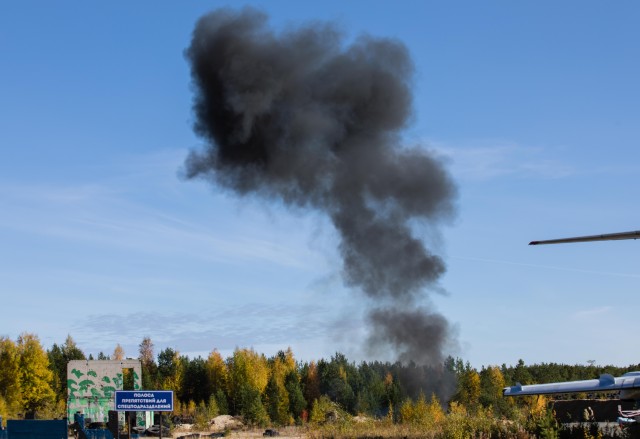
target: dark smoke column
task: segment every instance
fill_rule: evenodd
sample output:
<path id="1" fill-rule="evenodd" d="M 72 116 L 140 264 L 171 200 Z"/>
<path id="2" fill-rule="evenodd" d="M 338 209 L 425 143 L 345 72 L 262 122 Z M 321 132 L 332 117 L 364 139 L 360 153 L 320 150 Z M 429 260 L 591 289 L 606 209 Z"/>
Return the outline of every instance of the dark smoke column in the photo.
<path id="1" fill-rule="evenodd" d="M 401 360 L 433 365 L 442 363 L 443 347 L 450 342 L 451 332 L 447 320 L 439 314 L 416 306 L 445 270 L 444 262 L 412 234 L 412 224 L 432 228 L 452 215 L 456 190 L 449 176 L 438 161 L 419 148 L 403 148 L 399 137 L 412 115 L 411 85 L 413 65 L 405 45 L 397 41 L 363 36 L 347 47 L 340 34 L 331 24 L 315 24 L 274 34 L 267 26 L 267 16 L 250 8 L 237 12 L 224 9 L 200 18 L 186 55 L 191 65 L 194 92 L 195 132 L 206 141 L 205 151 L 192 152 L 185 162 L 188 178 L 200 177 L 240 195 L 252 193 L 296 207 L 305 207 L 327 213 L 340 234 L 345 283 L 365 293 L 372 301 L 368 321 L 372 326 L 370 343 L 393 348 Z"/>

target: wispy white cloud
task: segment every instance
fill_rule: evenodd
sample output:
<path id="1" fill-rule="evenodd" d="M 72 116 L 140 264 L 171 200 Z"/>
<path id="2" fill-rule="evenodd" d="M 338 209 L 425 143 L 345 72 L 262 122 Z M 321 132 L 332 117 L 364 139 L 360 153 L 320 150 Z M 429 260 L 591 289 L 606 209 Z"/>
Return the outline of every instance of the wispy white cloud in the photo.
<path id="1" fill-rule="evenodd" d="M 640 274 L 630 273 L 614 272 L 584 269 L 562 266 L 557 266 L 511 261 L 477 257 L 467 257 L 454 255 L 450 255 L 451 259 L 470 261 L 493 264 L 509 265 L 549 270 L 565 271 L 572 272 L 605 276 L 636 278 L 640 278 Z"/>
<path id="2" fill-rule="evenodd" d="M 502 140 L 480 139 L 481 140 L 461 141 L 455 144 L 434 140 L 429 140 L 424 143 L 430 146 L 435 154 L 440 156 L 443 160 L 449 164 L 455 177 L 462 180 L 483 181 L 494 179 L 514 177 L 523 178 L 558 179 L 579 175 L 636 175 L 640 170 L 640 165 L 623 159 L 599 163 L 591 161 L 586 162 L 573 159 L 569 162 L 564 155 L 568 149 L 561 146 L 554 147 L 522 145 L 515 142 Z"/>
<path id="3" fill-rule="evenodd" d="M 203 189 L 179 180 L 176 175 L 178 165 L 175 154 L 153 155 L 148 163 L 139 157 L 135 160 L 147 164 L 146 171 L 133 166 L 131 175 L 126 172 L 131 165 L 128 161 L 114 172 L 118 177 L 100 181 L 84 181 L 62 184 L 34 184 L 26 182 L 4 182 L 0 187 L 0 204 L 3 208 L 3 214 L 0 218 L 0 229 L 17 231 L 27 235 L 52 237 L 64 241 L 90 244 L 98 247 L 117 248 L 151 254 L 184 253 L 210 261 L 259 260 L 289 267 L 304 268 L 317 263 L 308 248 L 299 246 L 295 247 L 261 237 L 261 228 L 267 220 L 238 214 L 238 220 L 220 224 L 215 217 L 215 209 L 233 210 L 234 202 L 202 193 Z M 157 202 L 145 193 L 157 190 L 157 180 L 166 180 L 166 185 L 173 188 L 170 202 Z M 203 215 L 191 215 L 182 211 L 197 210 Z M 200 195 L 205 196 L 205 201 L 194 199 Z"/>
<path id="4" fill-rule="evenodd" d="M 514 143 L 502 141 L 489 141 L 467 142 L 455 146 L 436 141 L 429 141 L 428 144 L 451 165 L 452 171 L 455 177 L 464 180 L 488 180 L 498 178 L 515 176 L 529 178 L 535 178 L 554 179 L 567 177 L 576 173 L 575 167 L 560 160 L 549 156 L 548 151 L 543 148 L 518 145 Z"/>
<path id="5" fill-rule="evenodd" d="M 183 156 L 184 151 L 123 160 L 110 169 L 64 182 L 52 181 L 0 180 L 0 234 L 3 244 L 0 248 L 0 273 L 6 295 L 3 310 L 14 315 L 36 301 L 47 314 L 44 318 L 34 313 L 0 321 L 0 333 L 21 330 L 41 332 L 45 343 L 62 342 L 69 332 L 95 352 L 127 340 L 134 349 L 142 334 L 147 334 L 166 346 L 174 345 L 183 351 L 206 350 L 215 347 L 277 343 L 292 339 L 302 340 L 324 334 L 327 315 L 319 322 L 315 316 L 324 312 L 299 304 L 313 302 L 315 291 L 307 286 L 326 263 L 320 240 L 309 249 L 308 222 L 286 215 L 276 223 L 261 206 L 236 200 L 212 191 L 207 184 L 181 181 L 176 175 Z M 276 300 L 292 299 L 292 306 L 255 303 L 273 295 Z M 44 320 L 54 315 L 67 317 L 55 321 L 43 334 Z M 254 305 L 233 307 L 246 302 Z"/>
<path id="6" fill-rule="evenodd" d="M 222 305 L 214 308 L 202 309 L 197 312 L 153 312 L 110 314 L 91 314 L 76 322 L 70 330 L 77 342 L 87 351 L 96 353 L 106 346 L 114 346 L 118 342 L 128 350 L 127 354 L 134 356 L 138 353 L 132 351 L 144 336 L 150 335 L 156 346 L 168 346 L 183 352 L 222 350 L 228 350 L 238 347 L 248 347 L 257 345 L 299 343 L 320 337 L 326 338 L 332 325 L 327 323 L 333 319 L 330 307 L 316 304 L 312 305 L 302 305 L 278 303 L 250 303 L 235 307 Z"/>
<path id="7" fill-rule="evenodd" d="M 591 319 L 600 316 L 611 314 L 613 307 L 611 306 L 602 306 L 594 308 L 579 310 L 571 314 L 572 319 L 579 320 Z"/>

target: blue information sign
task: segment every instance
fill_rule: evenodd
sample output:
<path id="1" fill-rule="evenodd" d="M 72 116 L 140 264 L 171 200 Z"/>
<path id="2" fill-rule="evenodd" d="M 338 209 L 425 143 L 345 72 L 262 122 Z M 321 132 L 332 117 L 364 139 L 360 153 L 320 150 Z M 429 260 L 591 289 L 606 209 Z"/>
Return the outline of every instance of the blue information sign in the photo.
<path id="1" fill-rule="evenodd" d="M 173 411 L 173 391 L 140 390 L 136 391 L 115 391 L 115 411 Z"/>

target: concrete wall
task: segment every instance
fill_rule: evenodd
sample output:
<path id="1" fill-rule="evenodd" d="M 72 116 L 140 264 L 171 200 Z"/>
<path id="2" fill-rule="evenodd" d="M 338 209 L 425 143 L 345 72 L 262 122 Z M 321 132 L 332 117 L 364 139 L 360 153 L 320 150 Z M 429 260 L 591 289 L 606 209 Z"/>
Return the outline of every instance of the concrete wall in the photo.
<path id="1" fill-rule="evenodd" d="M 123 390 L 124 369 L 133 369 L 133 389 L 125 390 L 137 390 L 141 388 L 141 362 L 137 360 L 72 360 L 67 363 L 67 380 L 68 396 L 67 405 L 68 419 L 73 421 L 73 416 L 78 410 L 93 422 L 108 422 L 108 410 L 113 410 L 115 405 L 115 390 Z"/>

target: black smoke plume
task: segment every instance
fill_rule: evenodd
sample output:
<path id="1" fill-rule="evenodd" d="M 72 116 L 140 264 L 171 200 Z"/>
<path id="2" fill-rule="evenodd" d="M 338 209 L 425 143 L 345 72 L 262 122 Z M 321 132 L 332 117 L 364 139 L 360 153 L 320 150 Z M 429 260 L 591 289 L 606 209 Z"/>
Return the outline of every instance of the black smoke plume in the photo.
<path id="1" fill-rule="evenodd" d="M 191 153 L 185 163 L 188 178 L 201 177 L 240 195 L 254 194 L 292 206 L 316 209 L 328 215 L 341 236 L 339 247 L 343 260 L 343 275 L 347 285 L 367 294 L 375 308 L 370 311 L 368 321 L 372 325 L 370 343 L 391 346 L 401 360 L 433 365 L 443 362 L 442 351 L 452 335 L 448 321 L 436 312 L 415 307 L 446 269 L 441 258 L 431 253 L 412 231 L 416 226 L 433 228 L 453 214 L 456 188 L 440 162 L 421 148 L 402 146 L 401 135 L 413 116 L 411 85 L 414 66 L 406 48 L 400 41 L 362 36 L 347 45 L 341 33 L 332 25 L 317 23 L 276 33 L 268 28 L 266 15 L 250 8 L 238 11 L 224 9 L 200 18 L 185 56 L 190 63 L 194 90 L 195 132 L 206 141 L 205 150 Z"/>

